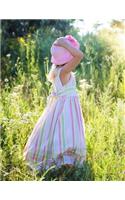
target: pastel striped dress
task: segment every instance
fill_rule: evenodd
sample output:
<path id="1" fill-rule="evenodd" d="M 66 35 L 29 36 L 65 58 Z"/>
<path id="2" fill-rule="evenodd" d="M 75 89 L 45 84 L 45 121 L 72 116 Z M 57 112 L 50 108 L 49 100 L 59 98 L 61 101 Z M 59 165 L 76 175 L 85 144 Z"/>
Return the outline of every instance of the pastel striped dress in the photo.
<path id="1" fill-rule="evenodd" d="M 29 137 L 24 149 L 23 155 L 24 159 L 29 166 L 33 169 L 39 170 L 45 168 L 43 169 L 47 169 L 53 165 L 58 168 L 65 164 L 71 164 L 79 166 L 83 166 L 83 162 L 86 158 L 85 130 L 84 118 L 83 117 L 78 94 L 76 88 L 76 81 L 74 73 L 72 71 L 71 74 L 70 79 L 66 85 L 62 85 L 59 74 L 60 74 L 61 68 L 58 66 L 57 75 L 53 82 L 52 86 L 52 90 L 50 94 L 47 99 L 47 104 L 42 114 L 38 120 L 30 136 Z"/>

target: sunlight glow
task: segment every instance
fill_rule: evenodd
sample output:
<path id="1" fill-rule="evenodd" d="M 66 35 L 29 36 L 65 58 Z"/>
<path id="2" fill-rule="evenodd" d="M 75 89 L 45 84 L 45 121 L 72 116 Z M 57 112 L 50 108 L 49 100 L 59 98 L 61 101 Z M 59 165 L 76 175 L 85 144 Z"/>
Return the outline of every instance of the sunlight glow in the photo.
<path id="1" fill-rule="evenodd" d="M 123 48 L 125 48 L 125 34 L 119 34 L 119 40 Z"/>
<path id="2" fill-rule="evenodd" d="M 125 32 L 124 34 L 120 34 L 119 33 L 118 38 L 120 45 L 121 49 L 123 53 L 124 56 L 125 54 Z"/>

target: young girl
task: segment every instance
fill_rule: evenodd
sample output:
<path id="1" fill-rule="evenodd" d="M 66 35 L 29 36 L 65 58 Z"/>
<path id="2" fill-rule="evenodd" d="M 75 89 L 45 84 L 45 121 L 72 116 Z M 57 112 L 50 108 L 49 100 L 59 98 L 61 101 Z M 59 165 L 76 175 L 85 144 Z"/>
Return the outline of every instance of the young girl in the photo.
<path id="1" fill-rule="evenodd" d="M 78 42 L 75 38 L 70 35 L 66 35 L 68 36 L 58 38 L 52 45 L 51 50 L 52 57 L 51 58 L 51 62 L 53 63 L 52 68 L 49 73 L 48 78 L 52 83 L 52 91 L 47 100 L 47 105 L 44 111 L 35 126 L 25 146 L 23 155 L 24 159 L 31 168 L 36 170 L 47 169 L 54 164 L 58 168 L 63 165 L 70 166 L 82 166 L 83 162 L 86 158 L 85 132 L 84 118 L 83 118 L 80 104 L 79 97 L 76 90 L 76 82 L 74 73 L 72 72 L 77 66 L 80 62 L 83 57 L 83 53 L 80 51 Z"/>

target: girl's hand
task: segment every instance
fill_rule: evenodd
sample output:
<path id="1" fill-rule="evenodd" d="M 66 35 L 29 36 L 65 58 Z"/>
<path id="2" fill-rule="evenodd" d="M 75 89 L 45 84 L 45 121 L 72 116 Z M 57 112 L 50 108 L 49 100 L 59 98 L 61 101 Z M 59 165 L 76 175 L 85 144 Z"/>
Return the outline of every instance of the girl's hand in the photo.
<path id="1" fill-rule="evenodd" d="M 59 46 L 65 46 L 66 42 L 67 43 L 65 38 L 63 37 L 59 37 L 61 38 L 57 38 L 57 40 L 52 44 Z"/>

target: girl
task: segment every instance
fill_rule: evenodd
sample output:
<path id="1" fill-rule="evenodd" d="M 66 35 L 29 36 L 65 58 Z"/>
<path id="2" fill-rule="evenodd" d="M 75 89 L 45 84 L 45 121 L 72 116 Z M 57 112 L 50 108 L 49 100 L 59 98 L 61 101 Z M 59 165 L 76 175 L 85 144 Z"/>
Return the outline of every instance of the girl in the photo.
<path id="1" fill-rule="evenodd" d="M 76 82 L 74 73 L 72 72 L 77 66 L 80 62 L 83 57 L 83 53 L 80 51 L 78 42 L 75 38 L 70 35 L 66 35 L 68 36 L 58 38 L 52 45 L 51 50 L 52 57 L 51 58 L 51 62 L 53 63 L 52 68 L 49 73 L 48 78 L 52 83 L 52 90 L 47 100 L 47 105 L 44 111 L 35 126 L 25 146 L 23 155 L 24 159 L 31 168 L 36 170 L 47 169 L 54 164 L 58 168 L 63 165 L 68 166 L 82 166 L 83 162 L 86 158 L 85 132 L 84 118 L 83 118 L 80 104 L 79 97 L 76 90 Z"/>

